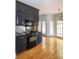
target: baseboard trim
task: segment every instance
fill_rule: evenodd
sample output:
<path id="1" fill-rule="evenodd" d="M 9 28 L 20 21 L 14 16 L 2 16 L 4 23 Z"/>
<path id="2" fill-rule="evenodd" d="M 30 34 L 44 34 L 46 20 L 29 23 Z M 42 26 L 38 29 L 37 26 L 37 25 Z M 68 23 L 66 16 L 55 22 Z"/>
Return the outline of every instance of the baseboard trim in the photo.
<path id="1" fill-rule="evenodd" d="M 55 36 L 48 36 L 44 34 L 42 34 L 42 36 L 49 37 L 55 37 L 61 39 L 63 39 L 63 37 Z"/>
<path id="2" fill-rule="evenodd" d="M 55 36 L 54 37 L 61 39 L 63 39 L 63 37 Z"/>

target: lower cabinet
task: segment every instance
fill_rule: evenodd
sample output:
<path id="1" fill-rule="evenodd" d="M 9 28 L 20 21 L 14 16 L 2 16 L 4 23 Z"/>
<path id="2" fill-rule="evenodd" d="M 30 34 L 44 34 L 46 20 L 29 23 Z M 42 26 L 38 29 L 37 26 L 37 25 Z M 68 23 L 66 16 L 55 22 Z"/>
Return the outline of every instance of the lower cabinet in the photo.
<path id="1" fill-rule="evenodd" d="M 26 37 L 24 36 L 16 36 L 16 53 L 21 51 L 25 49 L 26 49 Z"/>
<path id="2" fill-rule="evenodd" d="M 16 53 L 17 53 L 26 49 L 30 49 L 36 46 L 36 45 L 41 43 L 42 41 L 42 36 L 38 31 L 36 34 L 32 35 L 31 34 L 28 36 L 24 35 L 18 36 L 16 36 Z"/>
<path id="3" fill-rule="evenodd" d="M 40 32 L 37 32 L 37 44 L 41 43 L 42 41 L 42 36 Z"/>

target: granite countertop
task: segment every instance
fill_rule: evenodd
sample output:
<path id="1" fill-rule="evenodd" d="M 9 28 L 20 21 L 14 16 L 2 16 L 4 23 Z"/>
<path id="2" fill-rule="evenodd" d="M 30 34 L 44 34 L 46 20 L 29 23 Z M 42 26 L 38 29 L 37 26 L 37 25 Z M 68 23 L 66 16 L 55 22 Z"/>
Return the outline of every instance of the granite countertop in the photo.
<path id="1" fill-rule="evenodd" d="M 27 36 L 32 35 L 30 36 L 35 35 L 35 32 L 24 32 L 20 33 L 16 32 L 16 36 L 20 36 L 25 35 Z"/>
<path id="2" fill-rule="evenodd" d="M 16 36 L 27 35 L 29 34 L 29 32 L 25 32 L 19 33 L 16 32 Z"/>
<path id="3" fill-rule="evenodd" d="M 27 34 L 24 32 L 22 33 L 16 33 L 16 36 L 19 36 Z"/>

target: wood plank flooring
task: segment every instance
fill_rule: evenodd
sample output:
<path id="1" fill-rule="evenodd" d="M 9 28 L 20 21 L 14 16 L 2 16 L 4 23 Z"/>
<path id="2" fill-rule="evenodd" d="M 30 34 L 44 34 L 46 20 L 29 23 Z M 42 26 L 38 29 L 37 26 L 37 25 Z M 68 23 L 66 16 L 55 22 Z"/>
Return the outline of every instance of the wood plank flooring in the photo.
<path id="1" fill-rule="evenodd" d="M 27 50 L 24 51 L 17 54 L 16 55 L 16 59 L 63 59 L 63 53 L 62 55 L 63 51 L 63 40 L 61 39 L 59 39 L 55 37 L 44 37 L 43 36 L 42 41 L 40 44 L 33 48 L 27 51 Z"/>

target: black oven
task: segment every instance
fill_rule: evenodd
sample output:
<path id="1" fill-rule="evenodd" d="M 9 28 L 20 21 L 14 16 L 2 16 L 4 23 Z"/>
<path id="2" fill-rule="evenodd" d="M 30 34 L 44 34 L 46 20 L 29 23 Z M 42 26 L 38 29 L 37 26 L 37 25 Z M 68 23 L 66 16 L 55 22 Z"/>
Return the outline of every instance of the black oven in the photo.
<path id="1" fill-rule="evenodd" d="M 31 32 L 27 38 L 27 49 L 34 48 L 32 47 L 36 46 L 37 42 L 37 37 L 35 32 L 32 33 Z"/>

